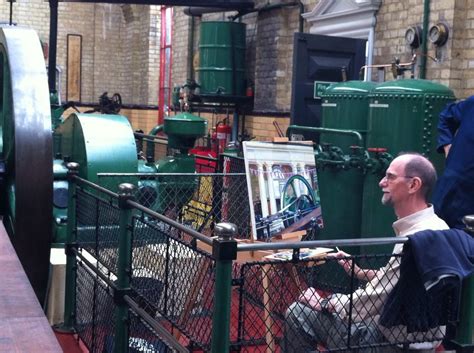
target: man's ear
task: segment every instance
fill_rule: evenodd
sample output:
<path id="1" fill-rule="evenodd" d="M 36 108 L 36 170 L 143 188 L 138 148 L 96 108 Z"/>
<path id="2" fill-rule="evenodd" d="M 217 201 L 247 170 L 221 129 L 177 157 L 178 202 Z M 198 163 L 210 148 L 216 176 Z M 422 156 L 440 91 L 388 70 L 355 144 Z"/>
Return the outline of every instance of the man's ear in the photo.
<path id="1" fill-rule="evenodd" d="M 422 186 L 422 182 L 420 178 L 418 177 L 413 177 L 409 182 L 409 193 L 415 193 L 419 191 L 420 190 Z"/>

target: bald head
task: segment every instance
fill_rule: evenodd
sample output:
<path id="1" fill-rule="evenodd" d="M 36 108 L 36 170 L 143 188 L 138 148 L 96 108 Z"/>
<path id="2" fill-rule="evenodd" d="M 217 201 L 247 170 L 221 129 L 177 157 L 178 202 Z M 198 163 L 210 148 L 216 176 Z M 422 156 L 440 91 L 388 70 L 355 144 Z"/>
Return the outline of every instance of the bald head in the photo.
<path id="1" fill-rule="evenodd" d="M 420 154 L 411 152 L 412 153 L 404 153 L 399 155 L 396 159 L 398 160 L 400 159 L 405 165 L 404 169 L 406 177 L 407 176 L 420 178 L 422 183 L 420 191 L 425 200 L 428 201 L 428 198 L 435 185 L 437 177 L 436 171 L 432 163 L 425 157 Z"/>

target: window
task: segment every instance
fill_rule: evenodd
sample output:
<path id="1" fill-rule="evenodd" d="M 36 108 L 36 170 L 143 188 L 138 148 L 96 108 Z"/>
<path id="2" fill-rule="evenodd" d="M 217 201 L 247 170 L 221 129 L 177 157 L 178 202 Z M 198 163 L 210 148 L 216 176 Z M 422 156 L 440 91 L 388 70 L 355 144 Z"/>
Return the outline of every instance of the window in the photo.
<path id="1" fill-rule="evenodd" d="M 158 123 L 162 123 L 166 112 L 169 109 L 171 97 L 171 78 L 172 56 L 172 28 L 173 8 L 164 6 L 161 9 L 161 27 L 160 50 L 160 67 L 159 90 L 159 110 Z"/>

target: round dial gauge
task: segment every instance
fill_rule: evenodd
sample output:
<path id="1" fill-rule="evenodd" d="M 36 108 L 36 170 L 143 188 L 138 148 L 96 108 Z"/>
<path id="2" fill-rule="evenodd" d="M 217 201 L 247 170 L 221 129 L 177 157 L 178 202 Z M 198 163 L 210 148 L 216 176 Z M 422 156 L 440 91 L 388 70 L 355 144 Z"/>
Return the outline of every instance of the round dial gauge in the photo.
<path id="1" fill-rule="evenodd" d="M 444 23 L 439 23 L 431 27 L 428 33 L 429 40 L 434 44 L 438 46 L 445 44 L 448 38 L 448 28 Z"/>
<path id="2" fill-rule="evenodd" d="M 421 42 L 420 37 L 420 30 L 417 26 L 412 26 L 407 29 L 405 33 L 405 40 L 408 45 L 413 48 L 418 48 Z"/>

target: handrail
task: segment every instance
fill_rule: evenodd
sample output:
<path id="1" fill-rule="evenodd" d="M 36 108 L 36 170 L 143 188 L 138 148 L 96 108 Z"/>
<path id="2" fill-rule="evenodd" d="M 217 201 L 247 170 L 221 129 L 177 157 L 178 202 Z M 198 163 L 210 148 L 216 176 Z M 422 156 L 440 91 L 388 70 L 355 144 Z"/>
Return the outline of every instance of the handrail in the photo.
<path id="1" fill-rule="evenodd" d="M 295 130 L 306 131 L 311 131 L 321 133 L 339 134 L 344 135 L 352 135 L 357 139 L 358 143 L 359 146 L 363 146 L 363 140 L 362 136 L 358 131 L 354 130 L 336 129 L 328 128 L 314 127 L 294 125 L 290 125 L 287 129 L 286 133 L 287 137 L 290 137 L 290 133 Z"/>
<path id="2" fill-rule="evenodd" d="M 407 242 L 409 238 L 407 237 L 383 237 L 379 238 L 349 239 L 320 240 L 310 241 L 288 242 L 257 243 L 237 244 L 237 251 L 275 250 L 286 249 L 299 249 L 304 248 L 325 247 L 348 246 L 382 245 L 387 245 L 403 243 Z"/>
<path id="3" fill-rule="evenodd" d="M 188 227 L 184 226 L 184 225 L 156 212 L 151 210 L 147 207 L 143 206 L 136 202 L 128 200 L 127 203 L 130 206 L 151 216 L 172 226 L 182 231 L 203 242 L 209 245 L 212 245 L 213 239 Z"/>
<path id="4" fill-rule="evenodd" d="M 107 195 L 118 199 L 119 195 L 107 189 L 92 182 L 77 176 L 78 175 L 71 175 L 71 178 L 75 181 L 87 186 L 93 189 L 104 193 Z"/>
<path id="5" fill-rule="evenodd" d="M 168 332 L 157 320 L 152 317 L 144 310 L 129 296 L 125 295 L 123 298 L 124 300 L 134 312 L 146 322 L 160 337 L 164 341 L 169 345 L 171 345 L 173 350 L 179 353 L 189 353 L 189 351 L 180 344 L 175 337 Z"/>
<path id="6" fill-rule="evenodd" d="M 97 177 L 118 177 L 122 176 L 143 177 L 145 176 L 150 177 L 154 177 L 175 176 L 187 176 L 191 177 L 208 176 L 245 176 L 245 173 L 97 173 Z"/>

